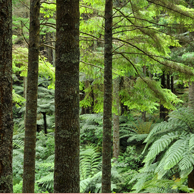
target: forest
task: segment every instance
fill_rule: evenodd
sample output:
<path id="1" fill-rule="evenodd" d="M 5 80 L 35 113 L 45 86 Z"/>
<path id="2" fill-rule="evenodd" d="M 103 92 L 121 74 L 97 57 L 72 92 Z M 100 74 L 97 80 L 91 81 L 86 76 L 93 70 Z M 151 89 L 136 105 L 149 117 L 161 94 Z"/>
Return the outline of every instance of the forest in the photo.
<path id="1" fill-rule="evenodd" d="M 0 193 L 194 193 L 194 0 L 20 0 L 0 0 Z"/>

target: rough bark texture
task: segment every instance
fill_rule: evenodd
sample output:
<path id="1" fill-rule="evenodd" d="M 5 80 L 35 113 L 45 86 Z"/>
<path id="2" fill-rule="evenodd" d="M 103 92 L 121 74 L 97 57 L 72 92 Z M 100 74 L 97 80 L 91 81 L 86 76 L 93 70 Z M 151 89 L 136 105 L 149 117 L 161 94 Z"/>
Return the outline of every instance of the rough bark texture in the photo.
<path id="1" fill-rule="evenodd" d="M 79 58 L 80 54 L 79 49 L 79 0 L 56 0 L 57 4 L 56 43 L 56 71 L 55 94 L 55 159 L 54 182 L 54 193 L 79 193 L 80 191 L 79 159 L 79 144 L 80 140 L 79 117 Z"/>
<path id="2" fill-rule="evenodd" d="M 12 139 L 13 131 L 12 108 L 12 0 L 1 0 L 0 3 L 0 193 L 13 193 L 12 176 Z"/>
<path id="3" fill-rule="evenodd" d="M 35 173 L 35 151 L 36 137 L 36 133 L 37 125 L 36 127 L 37 113 L 37 99 L 38 77 L 38 64 L 39 58 L 38 60 L 39 52 L 39 32 L 40 28 L 39 24 L 40 2 L 40 0 L 31 0 L 30 3 L 30 23 L 29 42 L 28 65 L 27 89 L 26 106 L 26 114 L 25 131 L 25 135 L 24 158 L 24 162 L 23 185 L 23 193 L 34 193 Z"/>
<path id="4" fill-rule="evenodd" d="M 111 193 L 111 140 L 112 118 L 112 8 L 113 4 L 112 0 L 106 0 L 105 5 L 105 33 L 104 64 L 104 101 L 103 122 L 103 130 L 102 161 L 102 193 Z"/>
<path id="5" fill-rule="evenodd" d="M 116 104 L 115 105 L 116 111 L 117 109 L 117 114 L 113 114 L 113 157 L 117 159 L 118 159 L 119 153 L 119 146 L 120 142 L 119 135 L 119 105 L 120 107 L 119 102 L 119 77 L 115 79 L 114 78 L 113 93 L 114 99 Z"/>

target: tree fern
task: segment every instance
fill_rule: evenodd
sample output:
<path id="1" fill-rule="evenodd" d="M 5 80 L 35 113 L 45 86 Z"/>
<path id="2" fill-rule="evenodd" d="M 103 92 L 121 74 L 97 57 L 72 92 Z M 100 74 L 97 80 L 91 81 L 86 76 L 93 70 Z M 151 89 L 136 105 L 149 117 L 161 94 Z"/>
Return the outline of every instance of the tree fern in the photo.
<path id="1" fill-rule="evenodd" d="M 177 133 L 173 134 L 175 133 L 170 133 L 168 134 L 163 136 L 159 139 L 153 143 L 153 144 L 150 148 L 148 153 L 145 159 L 144 158 L 144 162 L 146 162 L 152 159 L 153 158 L 154 158 L 161 152 L 168 148 L 168 147 L 174 139 L 178 138 L 178 134 Z"/>
<path id="2" fill-rule="evenodd" d="M 147 172 L 147 169 L 154 164 L 158 163 L 154 171 L 154 177 L 156 174 L 156 178 L 154 184 L 159 184 L 159 179 L 163 180 L 170 171 L 174 169 L 178 169 L 175 171 L 179 172 L 179 176 L 181 180 L 186 178 L 190 174 L 193 169 L 194 163 L 194 137 L 193 133 L 194 129 L 194 125 L 193 110 L 188 108 L 181 108 L 169 114 L 170 118 L 169 118 L 168 122 L 163 122 L 155 126 L 150 133 L 144 142 L 147 142 L 146 149 L 149 147 L 148 153 L 144 160 L 145 166 L 140 173 Z M 184 191 L 189 190 L 184 186 L 180 186 L 174 185 L 178 188 Z M 143 185 L 149 184 L 149 179 L 144 177 L 144 181 Z M 166 182 L 172 187 L 172 182 Z M 137 184 L 142 183 L 139 179 Z"/>

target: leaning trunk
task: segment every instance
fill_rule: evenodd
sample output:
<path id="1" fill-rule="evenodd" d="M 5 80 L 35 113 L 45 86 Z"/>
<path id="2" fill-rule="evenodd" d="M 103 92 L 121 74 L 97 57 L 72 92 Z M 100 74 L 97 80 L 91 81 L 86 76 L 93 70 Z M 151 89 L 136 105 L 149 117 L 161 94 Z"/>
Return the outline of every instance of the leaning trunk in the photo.
<path id="1" fill-rule="evenodd" d="M 12 0 L 0 0 L 0 33 L 1 31 L 0 40 L 0 193 L 13 193 L 12 174 L 12 139 L 13 131 L 12 108 Z"/>
<path id="2" fill-rule="evenodd" d="M 30 3 L 30 23 L 29 42 L 28 65 L 27 87 L 26 108 L 25 136 L 24 157 L 24 162 L 23 185 L 23 193 L 34 193 L 35 173 L 35 156 L 36 136 L 36 131 L 37 127 L 36 123 L 37 117 L 37 99 L 38 79 L 39 47 L 39 35 L 40 27 L 39 22 L 40 4 L 40 0 L 31 0 Z"/>
<path id="3" fill-rule="evenodd" d="M 103 121 L 103 136 L 102 155 L 102 193 L 111 193 L 111 140 L 112 118 L 112 8 L 113 4 L 112 0 L 106 0 L 105 5 L 105 30 L 104 61 L 104 100 Z"/>

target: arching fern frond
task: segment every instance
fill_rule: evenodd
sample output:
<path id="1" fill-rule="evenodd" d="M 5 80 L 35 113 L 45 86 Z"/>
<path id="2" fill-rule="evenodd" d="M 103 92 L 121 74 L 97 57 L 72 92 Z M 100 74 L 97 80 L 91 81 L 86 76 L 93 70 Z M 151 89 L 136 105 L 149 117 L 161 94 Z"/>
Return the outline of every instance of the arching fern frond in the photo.
<path id="1" fill-rule="evenodd" d="M 155 158 L 158 154 L 166 149 L 167 149 L 170 144 L 174 140 L 179 137 L 178 133 L 170 133 L 168 134 L 163 136 L 159 139 L 153 143 L 153 144 L 150 148 L 148 153 L 143 162 L 146 162 L 152 159 L 153 158 Z"/>

